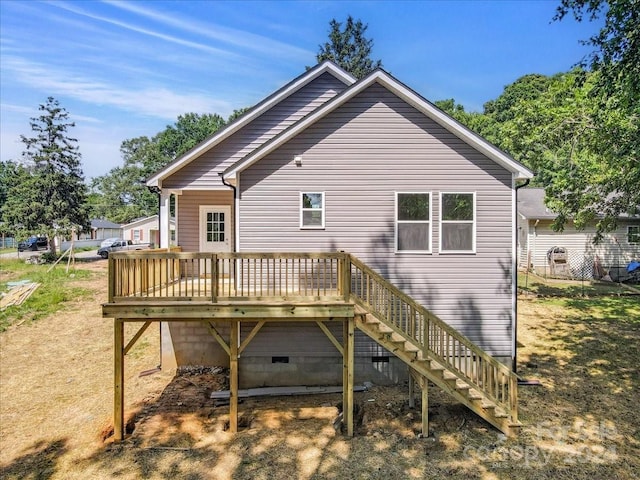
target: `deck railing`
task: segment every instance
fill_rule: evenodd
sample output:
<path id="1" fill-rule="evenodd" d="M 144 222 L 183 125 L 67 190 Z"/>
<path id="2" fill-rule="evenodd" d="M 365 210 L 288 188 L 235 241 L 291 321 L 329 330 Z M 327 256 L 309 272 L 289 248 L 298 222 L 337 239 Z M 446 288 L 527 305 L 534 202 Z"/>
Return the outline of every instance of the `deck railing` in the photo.
<path id="1" fill-rule="evenodd" d="M 351 281 L 350 289 L 352 299 L 402 336 L 421 348 L 423 352 L 423 358 L 437 361 L 464 382 L 481 391 L 510 415 L 512 421 L 517 421 L 517 377 L 507 366 L 493 358 L 459 332 L 447 324 L 356 258 L 351 257 L 349 265 Z"/>
<path id="2" fill-rule="evenodd" d="M 497 361 L 456 330 L 448 325 L 363 263 L 347 253 L 192 253 L 158 251 L 148 252 L 118 252 L 109 256 L 109 302 L 190 301 L 218 302 L 225 301 L 302 300 L 351 301 L 361 306 L 395 331 L 422 349 L 424 359 L 435 360 L 473 388 L 478 389 L 507 412 L 513 421 L 517 421 L 517 377 L 507 366 Z"/>
<path id="3" fill-rule="evenodd" d="M 144 252 L 118 252 L 109 256 L 109 303 L 153 300 L 184 301 L 256 301 L 266 299 L 285 300 L 289 299 L 326 300 L 344 299 L 341 274 L 344 270 L 343 264 L 349 255 L 342 253 L 223 253 Z"/>

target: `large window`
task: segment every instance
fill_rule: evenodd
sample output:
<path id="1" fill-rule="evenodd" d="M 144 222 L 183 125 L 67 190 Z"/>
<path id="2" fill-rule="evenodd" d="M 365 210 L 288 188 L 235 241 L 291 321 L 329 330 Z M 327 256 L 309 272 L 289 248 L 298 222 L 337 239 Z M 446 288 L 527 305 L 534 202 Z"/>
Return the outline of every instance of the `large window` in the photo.
<path id="1" fill-rule="evenodd" d="M 325 225 L 325 214 L 324 193 L 305 193 L 301 193 L 300 228 L 309 229 L 322 229 Z"/>
<path id="2" fill-rule="evenodd" d="M 431 193 L 396 193 L 396 250 L 399 252 L 431 253 Z"/>
<path id="3" fill-rule="evenodd" d="M 640 244 L 640 226 L 628 226 L 627 229 L 627 239 L 628 243 L 633 244 Z"/>
<path id="4" fill-rule="evenodd" d="M 476 240 L 475 237 L 475 193 L 441 193 L 440 200 L 440 252 L 447 253 L 474 253 Z"/>

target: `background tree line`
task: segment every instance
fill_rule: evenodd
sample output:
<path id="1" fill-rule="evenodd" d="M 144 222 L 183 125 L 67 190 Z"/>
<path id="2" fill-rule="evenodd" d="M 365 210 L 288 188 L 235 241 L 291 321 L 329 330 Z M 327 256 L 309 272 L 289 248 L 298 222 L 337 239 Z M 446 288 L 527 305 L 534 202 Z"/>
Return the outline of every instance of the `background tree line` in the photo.
<path id="1" fill-rule="evenodd" d="M 545 188 L 547 205 L 559 213 L 555 226 L 561 230 L 570 219 L 580 228 L 595 219 L 599 233 L 613 229 L 620 214 L 640 214 L 640 0 L 562 0 L 554 18 L 558 22 L 571 13 L 579 21 L 605 17 L 602 29 L 585 42 L 593 47 L 592 53 L 571 70 L 550 76 L 529 73 L 506 86 L 500 96 L 485 103 L 482 112 L 468 112 L 453 99 L 435 101 L 437 106 L 536 172 L 534 183 Z M 126 140 L 121 144 L 122 165 L 85 185 L 76 140 L 67 136 L 73 126 L 64 110 L 53 97 L 40 107 L 42 116 L 31 119 L 32 137 L 20 137 L 25 146 L 22 162 L 0 162 L 0 227 L 13 232 L 47 233 L 72 227 L 87 228 L 90 218 L 104 218 L 121 224 L 158 212 L 157 195 L 145 188 L 145 179 L 244 113 L 247 109 L 237 110 L 226 120 L 217 114 L 186 113 L 153 137 L 144 136 Z M 374 42 L 365 36 L 367 25 L 349 16 L 344 23 L 331 20 L 328 41 L 320 45 L 316 61 L 330 59 L 360 79 L 382 65 L 382 61 L 370 58 Z"/>

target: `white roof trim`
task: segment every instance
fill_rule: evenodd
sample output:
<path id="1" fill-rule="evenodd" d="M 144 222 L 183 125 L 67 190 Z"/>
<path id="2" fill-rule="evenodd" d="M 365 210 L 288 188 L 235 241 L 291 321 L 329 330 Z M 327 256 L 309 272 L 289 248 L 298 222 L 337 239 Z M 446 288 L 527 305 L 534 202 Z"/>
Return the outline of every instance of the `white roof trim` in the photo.
<path id="1" fill-rule="evenodd" d="M 330 61 L 326 61 L 309 70 L 259 103 L 236 121 L 215 133 L 212 137 L 204 141 L 147 179 L 146 185 L 161 187 L 163 180 L 199 157 L 261 115 L 269 109 L 302 88 L 321 75 L 328 72 L 348 86 L 356 83 L 356 78 Z"/>
<path id="2" fill-rule="evenodd" d="M 384 86 L 447 130 L 509 171 L 515 174 L 515 179 L 533 178 L 533 172 L 521 164 L 477 134 L 470 130 L 382 70 L 377 70 L 338 95 L 291 126 L 280 134 L 225 170 L 224 175 L 231 178 L 276 149 L 283 144 L 373 84 L 378 83 Z"/>

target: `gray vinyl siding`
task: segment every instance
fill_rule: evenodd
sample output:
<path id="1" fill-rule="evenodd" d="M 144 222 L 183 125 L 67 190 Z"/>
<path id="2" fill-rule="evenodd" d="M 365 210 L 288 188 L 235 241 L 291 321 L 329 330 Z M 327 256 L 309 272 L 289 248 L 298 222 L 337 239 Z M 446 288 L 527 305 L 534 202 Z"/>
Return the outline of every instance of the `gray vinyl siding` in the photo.
<path id="1" fill-rule="evenodd" d="M 512 279 L 511 275 L 512 225 L 512 180 L 509 172 L 469 146 L 381 86 L 375 84 L 240 174 L 240 250 L 245 251 L 326 251 L 345 250 L 362 259 L 407 293 L 493 354 L 510 357 L 511 353 Z M 395 192 L 432 192 L 432 254 L 394 253 Z M 476 254 L 440 254 L 439 249 L 439 192 L 476 192 Z M 326 225 L 325 230 L 300 230 L 299 225 L 299 197 L 301 191 L 325 193 Z M 296 167 L 292 160 L 294 155 L 303 155 L 302 167 Z"/>
<path id="2" fill-rule="evenodd" d="M 227 138 L 215 147 L 163 181 L 163 188 L 200 188 L 219 187 L 221 183 L 218 173 L 222 171 L 230 165 L 272 138 L 283 130 L 327 101 L 346 88 L 343 82 L 326 72 L 276 105 L 244 127 Z"/>
<path id="3" fill-rule="evenodd" d="M 227 190 L 198 191 L 190 190 L 184 190 L 182 195 L 178 196 L 178 217 L 177 219 L 179 231 L 178 242 L 183 251 L 188 252 L 195 252 L 199 251 L 199 205 L 226 205 L 231 206 L 233 212 L 233 194 L 231 189 Z M 234 234 L 235 228 L 233 215 L 231 215 L 230 224 L 230 235 Z"/>

